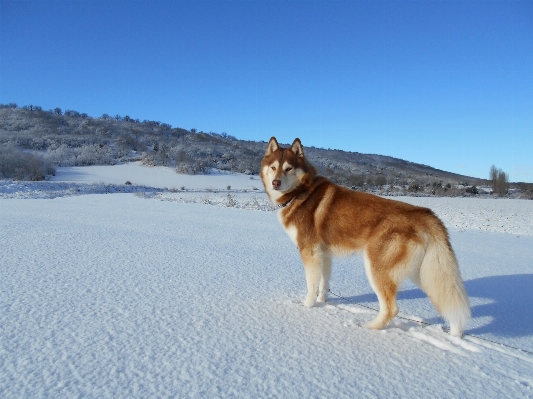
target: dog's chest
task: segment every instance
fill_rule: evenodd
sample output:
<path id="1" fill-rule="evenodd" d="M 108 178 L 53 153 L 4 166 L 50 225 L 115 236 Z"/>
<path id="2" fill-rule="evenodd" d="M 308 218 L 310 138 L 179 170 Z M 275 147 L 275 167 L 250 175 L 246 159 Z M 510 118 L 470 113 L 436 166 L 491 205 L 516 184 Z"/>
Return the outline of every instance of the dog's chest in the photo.
<path id="1" fill-rule="evenodd" d="M 283 219 L 282 210 L 279 210 L 277 214 L 279 222 L 283 226 L 286 233 L 293 243 L 297 246 L 297 242 L 298 232 L 296 226 L 293 224 L 286 226 Z"/>

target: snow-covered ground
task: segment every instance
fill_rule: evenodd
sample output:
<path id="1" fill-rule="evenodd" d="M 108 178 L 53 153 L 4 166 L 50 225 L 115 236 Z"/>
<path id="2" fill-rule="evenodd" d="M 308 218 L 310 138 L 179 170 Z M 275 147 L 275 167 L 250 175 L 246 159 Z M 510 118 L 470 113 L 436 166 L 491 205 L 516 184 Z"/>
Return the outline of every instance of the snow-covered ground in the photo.
<path id="1" fill-rule="evenodd" d="M 235 189 L 242 190 L 263 189 L 263 186 L 258 176 L 251 176 L 240 174 L 233 174 L 214 170 L 208 176 L 177 174 L 173 168 L 163 167 L 144 167 L 138 162 L 111 166 L 101 166 L 79 167 L 59 168 L 53 180 L 55 181 L 85 183 L 93 183 L 100 182 L 106 184 L 122 185 L 128 180 L 134 185 L 173 189 L 189 189 L 202 190 L 227 189 L 228 185 Z"/>
<path id="2" fill-rule="evenodd" d="M 389 397 L 484 398 L 533 398 L 533 390 L 533 201 L 462 198 L 395 198 L 433 208 L 449 228 L 472 304 L 473 320 L 464 340 L 454 339 L 441 330 L 442 321 L 421 291 L 406 283 L 399 295 L 400 315 L 434 324 L 430 327 L 397 317 L 385 331 L 371 331 L 357 326 L 375 316 L 374 312 L 353 302 L 377 309 L 377 300 L 366 279 L 360 257 L 335 261 L 331 291 L 349 300 L 333 297 L 326 306 L 308 309 L 301 305 L 305 292 L 304 275 L 298 253 L 284 233 L 257 177 L 238 175 L 182 176 L 162 168 L 148 168 L 132 164 L 105 167 L 63 168 L 51 182 L 0 182 L 0 398 L 180 398 L 184 397 L 375 398 Z"/>
<path id="3" fill-rule="evenodd" d="M 96 166 L 59 168 L 56 176 L 49 181 L 36 182 L 0 181 L 0 198 L 33 199 L 53 198 L 91 194 L 134 193 L 141 197 L 185 203 L 196 203 L 253 210 L 272 211 L 276 209 L 270 202 L 264 193 L 264 189 L 259 177 L 246 175 L 217 172 L 207 175 L 182 175 L 175 173 L 173 169 L 162 167 L 142 167 L 139 162 L 112 166 Z M 391 199 L 401 200 L 417 205 L 432 208 L 451 230 L 474 230 L 533 236 L 533 201 L 490 198 L 472 198 L 450 197 L 439 198 L 425 197 L 391 197 Z"/>

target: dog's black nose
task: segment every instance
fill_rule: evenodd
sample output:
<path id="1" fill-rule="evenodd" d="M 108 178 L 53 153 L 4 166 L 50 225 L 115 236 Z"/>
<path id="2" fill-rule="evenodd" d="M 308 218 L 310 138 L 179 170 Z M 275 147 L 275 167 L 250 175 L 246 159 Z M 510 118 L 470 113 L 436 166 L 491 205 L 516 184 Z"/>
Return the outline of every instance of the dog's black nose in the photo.
<path id="1" fill-rule="evenodd" d="M 276 190 L 278 190 L 279 189 L 281 185 L 281 181 L 279 180 L 273 180 L 272 183 L 273 188 Z"/>

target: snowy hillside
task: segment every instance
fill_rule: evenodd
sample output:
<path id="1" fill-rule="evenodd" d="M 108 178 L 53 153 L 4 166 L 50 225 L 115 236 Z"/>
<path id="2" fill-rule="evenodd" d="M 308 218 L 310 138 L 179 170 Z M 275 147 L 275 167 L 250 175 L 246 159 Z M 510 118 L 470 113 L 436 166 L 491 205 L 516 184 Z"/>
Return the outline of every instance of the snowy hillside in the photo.
<path id="1" fill-rule="evenodd" d="M 145 165 L 172 166 L 185 173 L 203 173 L 211 167 L 233 172 L 258 173 L 261 159 L 266 147 L 266 142 L 240 140 L 226 133 L 205 132 L 180 128 L 156 121 L 140 120 L 119 116 L 111 117 L 105 114 L 100 117 L 94 117 L 72 110 L 62 112 L 59 108 L 47 111 L 35 105 L 20 108 L 15 104 L 0 104 L 0 155 L 5 161 L 0 169 L 0 178 L 16 178 L 20 180 L 42 179 L 46 176 L 53 175 L 56 166 L 112 165 L 130 160 L 142 160 Z M 457 184 L 467 182 L 478 185 L 482 183 L 482 179 L 452 173 L 427 166 L 388 156 L 309 147 L 308 142 L 304 139 L 307 157 L 318 169 L 320 173 L 337 182 L 348 186 L 368 184 L 373 185 L 378 177 L 396 185 L 413 186 L 423 190 L 426 184 Z M 430 189 L 445 192 L 435 186 Z"/>
<path id="2" fill-rule="evenodd" d="M 301 306 L 305 293 L 304 273 L 298 253 L 284 233 L 257 177 L 223 174 L 203 176 L 178 175 L 167 170 L 130 165 L 60 169 L 53 182 L 0 182 L 0 398 L 156 398 L 211 397 L 342 398 L 425 397 L 448 398 L 532 398 L 533 390 L 533 201 L 461 198 L 399 198 L 434 209 L 449 228 L 472 304 L 473 320 L 463 341 L 442 332 L 442 320 L 421 291 L 406 283 L 399 295 L 400 315 L 412 320 L 396 318 L 385 331 L 371 331 L 357 326 L 374 317 L 378 302 L 367 281 L 360 257 L 335 260 L 331 288 L 335 294 L 326 306 L 308 309 Z"/>

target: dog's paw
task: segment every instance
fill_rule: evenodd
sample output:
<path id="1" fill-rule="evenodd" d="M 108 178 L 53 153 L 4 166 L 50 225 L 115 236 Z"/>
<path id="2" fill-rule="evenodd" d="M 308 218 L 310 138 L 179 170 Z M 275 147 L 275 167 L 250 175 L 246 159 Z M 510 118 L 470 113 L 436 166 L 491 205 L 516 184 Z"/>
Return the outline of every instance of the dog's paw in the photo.
<path id="1" fill-rule="evenodd" d="M 326 303 L 327 301 L 327 294 L 320 294 L 317 299 L 317 302 Z"/>
<path id="2" fill-rule="evenodd" d="M 377 318 L 376 318 L 363 326 L 366 327 L 364 328 L 379 330 L 383 329 L 386 325 L 388 323 L 384 323 L 381 319 Z"/>
<path id="3" fill-rule="evenodd" d="M 304 301 L 304 306 L 309 307 L 313 307 L 315 305 L 316 299 L 315 297 L 311 298 L 306 298 L 305 303 Z"/>

